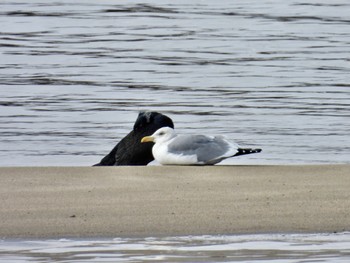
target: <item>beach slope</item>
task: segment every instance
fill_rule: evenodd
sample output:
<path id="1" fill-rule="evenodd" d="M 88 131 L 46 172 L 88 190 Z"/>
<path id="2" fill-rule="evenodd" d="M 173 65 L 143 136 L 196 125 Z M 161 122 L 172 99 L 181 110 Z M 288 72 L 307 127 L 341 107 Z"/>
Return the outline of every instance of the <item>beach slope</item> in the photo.
<path id="1" fill-rule="evenodd" d="M 350 230 L 350 165 L 278 165 L 274 166 L 221 166 L 191 167 L 161 166 L 139 167 L 7 167 L 0 168 L 0 238 L 48 238 L 71 237 L 121 237 L 220 234 L 303 232 L 334 232 Z"/>

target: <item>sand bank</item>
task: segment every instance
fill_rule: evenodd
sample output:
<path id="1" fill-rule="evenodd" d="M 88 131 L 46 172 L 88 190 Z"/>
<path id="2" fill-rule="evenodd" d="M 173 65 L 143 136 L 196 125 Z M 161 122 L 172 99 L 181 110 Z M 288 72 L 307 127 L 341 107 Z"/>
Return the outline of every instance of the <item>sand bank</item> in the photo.
<path id="1" fill-rule="evenodd" d="M 256 233 L 277 232 L 329 232 L 350 230 L 350 165 L 313 165 L 311 166 L 224 166 L 202 167 L 36 167 L 0 168 L 0 238 L 11 238 L 24 237 L 28 238 L 45 237 L 53 238 L 64 237 L 95 237 L 183 235 Z"/>

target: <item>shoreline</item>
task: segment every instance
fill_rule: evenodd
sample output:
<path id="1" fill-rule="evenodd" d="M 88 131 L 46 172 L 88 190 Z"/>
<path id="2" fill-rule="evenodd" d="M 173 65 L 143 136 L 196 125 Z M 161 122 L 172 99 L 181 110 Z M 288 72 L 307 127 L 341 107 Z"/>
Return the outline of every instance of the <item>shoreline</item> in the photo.
<path id="1" fill-rule="evenodd" d="M 115 167 L 0 167 L 0 239 L 35 238 L 74 238 L 172 236 L 230 234 L 288 233 L 319 233 L 350 231 L 350 165 L 256 165 L 222 166 L 133 166 Z"/>

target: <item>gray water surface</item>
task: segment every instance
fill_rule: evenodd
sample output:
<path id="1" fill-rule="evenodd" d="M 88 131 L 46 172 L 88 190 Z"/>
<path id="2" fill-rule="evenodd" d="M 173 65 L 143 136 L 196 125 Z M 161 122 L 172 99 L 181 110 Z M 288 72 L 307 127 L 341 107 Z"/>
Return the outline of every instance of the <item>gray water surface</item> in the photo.
<path id="1" fill-rule="evenodd" d="M 0 6 L 0 166 L 91 165 L 97 162 L 122 138 L 130 131 L 140 110 L 155 110 L 166 114 L 172 118 L 179 133 L 200 133 L 225 135 L 243 146 L 263 148 L 263 153 L 226 160 L 223 164 L 314 163 L 350 163 L 350 132 L 350 4 L 349 0 L 225 1 L 171 1 L 51 0 L 2 0 Z M 90 240 L 0 240 L 0 262 L 275 262 L 348 262 L 350 257 L 349 233 L 336 234 L 168 237 L 131 239 L 125 238 Z"/>
<path id="2" fill-rule="evenodd" d="M 95 1 L 37 0 L 25 1 L 0 1 L 0 166 L 45 165 L 90 165 L 96 163 L 123 137 L 130 131 L 140 110 L 155 110 L 166 114 L 172 118 L 179 133 L 200 133 L 225 135 L 243 146 L 263 148 L 263 153 L 226 160 L 223 164 L 312 163 L 350 163 L 350 78 L 350 2 L 346 0 L 332 1 L 279 0 L 263 1 L 254 0 L 246 1 L 117 1 L 103 0 Z"/>
<path id="3" fill-rule="evenodd" d="M 125 238 L 86 240 L 74 240 L 70 239 L 48 240 L 0 241 L 0 263 L 40 262 L 42 263 L 55 262 L 81 263 L 86 262 L 226 262 L 234 262 L 261 263 L 276 262 L 281 263 L 314 262 L 322 263 L 326 262 L 339 263 L 347 263 L 350 259 L 350 233 L 339 233 L 337 234 L 277 234 L 222 236 L 194 236 L 172 237 Z"/>

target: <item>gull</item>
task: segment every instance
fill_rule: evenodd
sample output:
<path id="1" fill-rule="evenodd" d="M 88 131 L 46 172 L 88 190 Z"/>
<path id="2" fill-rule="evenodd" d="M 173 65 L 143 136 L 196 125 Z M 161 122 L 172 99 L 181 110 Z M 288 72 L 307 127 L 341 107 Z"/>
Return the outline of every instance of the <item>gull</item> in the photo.
<path id="1" fill-rule="evenodd" d="M 213 165 L 218 163 L 227 158 L 242 155 L 261 152 L 261 149 L 255 149 L 241 148 L 235 143 L 227 140 L 222 136 L 192 135 L 177 135 L 174 129 L 169 127 L 163 127 L 154 132 L 151 136 L 146 136 L 141 139 L 141 143 L 149 142 L 153 142 L 155 143 L 152 149 L 152 153 L 156 161 L 164 165 Z"/>

